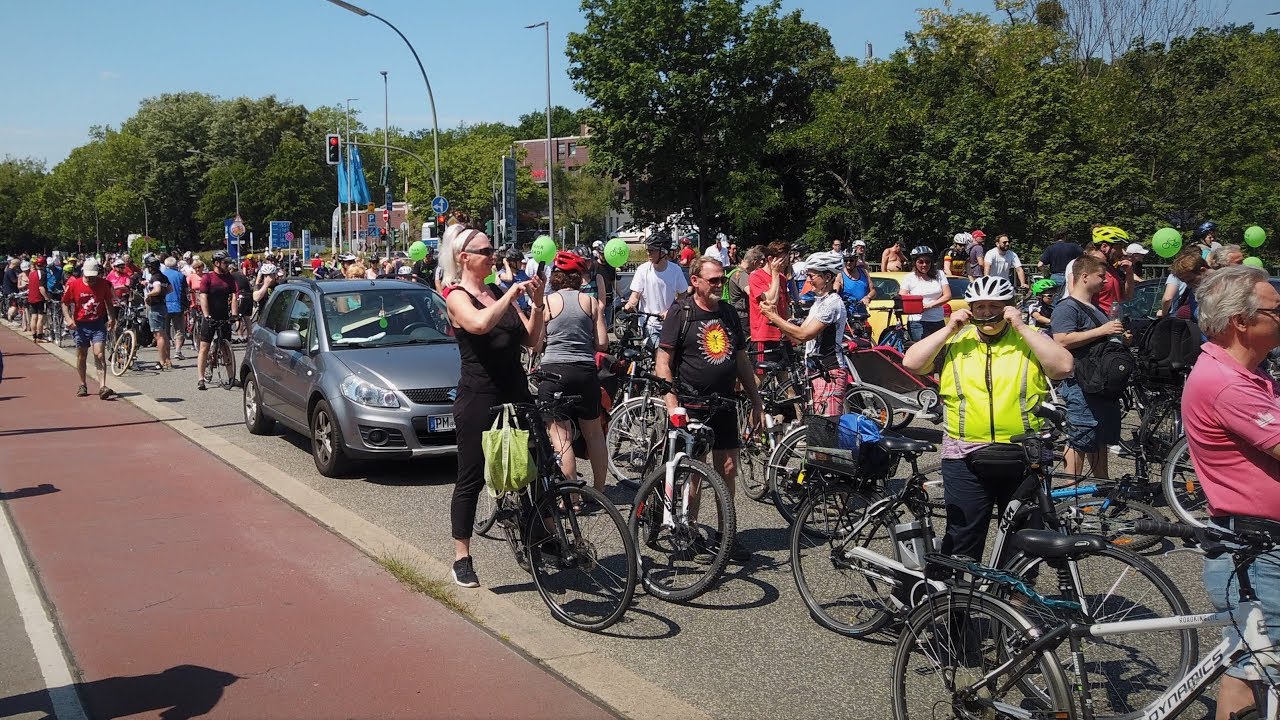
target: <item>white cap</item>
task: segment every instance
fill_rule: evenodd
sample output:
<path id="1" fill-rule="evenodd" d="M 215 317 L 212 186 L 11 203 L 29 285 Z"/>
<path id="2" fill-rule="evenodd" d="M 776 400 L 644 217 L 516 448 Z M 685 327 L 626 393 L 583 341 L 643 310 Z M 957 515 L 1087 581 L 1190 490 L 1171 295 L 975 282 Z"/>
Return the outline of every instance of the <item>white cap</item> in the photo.
<path id="1" fill-rule="evenodd" d="M 96 258 L 89 258 L 83 263 L 82 270 L 82 274 L 86 277 L 94 277 L 99 275 L 101 270 L 101 265 Z"/>
<path id="2" fill-rule="evenodd" d="M 1140 244 L 1136 243 L 1132 243 L 1125 249 L 1125 254 L 1130 254 L 1143 255 L 1148 254 L 1149 251 Z"/>

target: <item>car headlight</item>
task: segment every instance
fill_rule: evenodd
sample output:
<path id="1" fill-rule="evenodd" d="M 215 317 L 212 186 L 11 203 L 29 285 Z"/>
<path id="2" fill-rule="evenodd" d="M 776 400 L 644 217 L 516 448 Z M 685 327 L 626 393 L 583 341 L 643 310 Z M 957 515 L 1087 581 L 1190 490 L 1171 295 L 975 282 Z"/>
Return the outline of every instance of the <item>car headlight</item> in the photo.
<path id="1" fill-rule="evenodd" d="M 400 403 L 394 391 L 368 382 L 353 375 L 348 377 L 341 383 L 340 390 L 343 396 L 352 401 L 366 406 L 386 408 L 400 408 Z"/>

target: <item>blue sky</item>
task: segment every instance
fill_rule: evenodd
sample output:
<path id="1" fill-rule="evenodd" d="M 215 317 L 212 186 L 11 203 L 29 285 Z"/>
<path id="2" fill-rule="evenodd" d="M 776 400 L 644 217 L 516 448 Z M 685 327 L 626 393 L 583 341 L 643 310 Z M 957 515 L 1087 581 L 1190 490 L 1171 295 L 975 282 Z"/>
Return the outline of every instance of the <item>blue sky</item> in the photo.
<path id="1" fill-rule="evenodd" d="M 0 0 L 7 33 L 0 55 L 5 70 L 0 85 L 0 156 L 37 157 L 54 165 L 86 140 L 90 125 L 118 125 L 134 113 L 140 100 L 166 92 L 197 91 L 225 97 L 276 95 L 311 107 L 340 103 L 352 96 L 367 125 L 381 126 L 383 114 L 382 70 L 387 70 L 391 124 L 408 129 L 430 126 L 430 115 L 422 78 L 407 48 L 393 32 L 372 18 L 361 18 L 323 0 Z M 470 0 L 444 3 L 431 0 L 359 0 L 355 3 L 394 22 L 416 46 L 431 79 L 441 128 L 477 121 L 510 121 L 545 104 L 544 32 L 522 27 L 548 18 L 551 22 L 552 102 L 576 108 L 585 104 L 567 78 L 564 51 L 567 33 L 582 30 L 583 22 L 576 0 Z M 867 40 L 882 57 L 901 45 L 904 33 L 918 26 L 915 8 L 942 5 L 940 0 L 783 0 L 785 10 L 801 9 L 807 19 L 827 27 L 840 54 L 862 56 Z M 1280 8 L 1280 0 L 1233 0 L 1227 20 L 1280 28 L 1280 18 L 1264 15 Z M 991 0 L 955 1 L 957 8 L 988 11 Z"/>

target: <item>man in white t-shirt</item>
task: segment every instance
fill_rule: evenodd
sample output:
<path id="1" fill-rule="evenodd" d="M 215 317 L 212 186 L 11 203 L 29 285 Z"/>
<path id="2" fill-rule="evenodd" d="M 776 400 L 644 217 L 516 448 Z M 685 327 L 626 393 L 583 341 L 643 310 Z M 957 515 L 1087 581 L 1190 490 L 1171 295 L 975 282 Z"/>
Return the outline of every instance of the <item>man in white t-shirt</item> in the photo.
<path id="1" fill-rule="evenodd" d="M 1015 252 L 1009 249 L 1011 242 L 1008 234 L 1002 234 L 997 237 L 995 246 L 985 254 L 984 261 L 986 268 L 986 275 L 990 277 L 1001 277 L 1011 282 L 1017 287 L 1022 287 L 1026 285 L 1026 280 L 1021 261 Z"/>
<path id="2" fill-rule="evenodd" d="M 677 297 L 689 290 L 689 284 L 683 269 L 668 260 L 668 253 L 670 249 L 670 237 L 663 232 L 656 232 L 648 239 L 647 246 L 649 260 L 638 267 L 631 281 L 629 297 L 623 309 L 632 312 L 638 308 L 641 312 L 659 316 L 643 318 L 647 333 L 656 342 L 661 337 L 662 323 L 668 310 Z"/>
<path id="3" fill-rule="evenodd" d="M 707 247 L 704 253 L 705 256 L 715 258 L 721 262 L 722 266 L 727 267 L 731 266 L 728 248 L 729 244 L 727 236 L 723 233 L 718 233 L 715 242 L 711 245 Z"/>

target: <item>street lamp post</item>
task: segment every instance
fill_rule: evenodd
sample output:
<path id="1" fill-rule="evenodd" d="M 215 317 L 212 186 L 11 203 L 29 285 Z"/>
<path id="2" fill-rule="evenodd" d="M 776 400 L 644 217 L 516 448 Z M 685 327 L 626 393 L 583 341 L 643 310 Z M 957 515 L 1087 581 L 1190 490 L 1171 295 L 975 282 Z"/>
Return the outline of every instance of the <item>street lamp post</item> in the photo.
<path id="1" fill-rule="evenodd" d="M 118 178 L 110 177 L 108 181 L 122 184 L 138 193 L 144 210 L 144 237 L 150 242 L 149 227 L 149 219 L 145 197 L 141 191 L 129 183 Z"/>
<path id="2" fill-rule="evenodd" d="M 552 126 L 551 103 L 551 84 L 549 34 L 549 20 L 524 27 L 528 30 L 543 26 L 545 33 L 546 57 L 546 144 L 545 148 L 546 158 L 546 170 L 548 193 L 548 233 L 554 240 L 554 199 L 552 165 Z"/>
<path id="3" fill-rule="evenodd" d="M 389 154 L 389 116 L 388 83 L 388 70 L 379 71 L 384 81 L 384 159 L 382 176 L 385 201 L 390 192 Z M 393 208 L 393 204 L 388 201 L 386 227 L 386 247 L 389 252 L 391 248 L 390 240 L 391 234 L 391 212 Z"/>
<path id="4" fill-rule="evenodd" d="M 235 202 L 235 209 L 234 213 L 235 219 L 240 220 L 241 218 L 239 207 L 239 198 L 238 183 L 233 172 L 228 172 L 233 184 Z M 200 155 L 211 158 L 216 162 L 230 168 L 230 162 L 224 158 L 217 157 L 194 148 L 190 148 L 186 151 L 190 154 Z"/>
<path id="5" fill-rule="evenodd" d="M 327 0 L 331 3 L 363 17 L 372 17 L 391 28 L 405 43 L 409 48 L 418 65 L 427 89 L 433 124 L 434 179 L 436 196 L 441 193 L 439 162 L 438 129 L 437 115 L 431 86 L 424 67 L 416 50 L 404 34 L 386 19 L 343 0 Z"/>
<path id="6" fill-rule="evenodd" d="M 345 162 L 345 172 L 347 180 L 347 199 L 346 218 L 348 247 L 349 251 L 354 251 L 355 232 L 350 219 L 351 210 L 354 205 L 352 176 L 353 166 L 350 159 L 350 102 L 359 100 L 359 98 L 346 98 L 346 127 L 344 136 L 347 140 L 348 147 Z"/>

